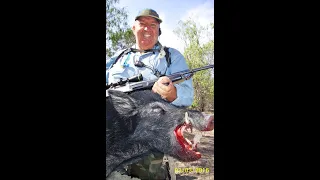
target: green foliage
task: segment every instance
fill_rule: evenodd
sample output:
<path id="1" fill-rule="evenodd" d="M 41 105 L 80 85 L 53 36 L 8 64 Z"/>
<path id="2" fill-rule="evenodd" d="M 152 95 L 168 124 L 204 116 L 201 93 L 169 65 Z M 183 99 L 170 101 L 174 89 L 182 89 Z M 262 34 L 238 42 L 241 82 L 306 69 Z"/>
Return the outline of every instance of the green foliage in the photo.
<path id="1" fill-rule="evenodd" d="M 106 3 L 106 44 L 106 48 L 107 56 L 110 57 L 117 51 L 126 47 L 132 46 L 135 42 L 135 39 L 133 33 L 131 29 L 128 25 L 127 20 L 128 14 L 125 8 L 120 8 L 115 6 L 115 4 L 119 3 L 119 0 L 107 0 Z"/>
<path id="2" fill-rule="evenodd" d="M 210 64 L 214 64 L 214 44 L 213 33 L 214 27 L 213 23 L 206 27 L 199 26 L 192 20 L 190 19 L 186 21 L 180 21 L 179 26 L 174 32 L 179 36 L 184 43 L 185 47 L 184 52 L 184 56 L 187 62 L 188 66 L 192 69 L 201 67 Z M 196 109 L 202 111 L 207 111 L 213 109 L 214 95 L 214 82 L 213 71 L 211 68 L 210 70 L 206 70 L 195 73 L 193 77 L 193 83 L 195 91 L 194 96 L 194 101 L 191 107 L 192 109 Z"/>

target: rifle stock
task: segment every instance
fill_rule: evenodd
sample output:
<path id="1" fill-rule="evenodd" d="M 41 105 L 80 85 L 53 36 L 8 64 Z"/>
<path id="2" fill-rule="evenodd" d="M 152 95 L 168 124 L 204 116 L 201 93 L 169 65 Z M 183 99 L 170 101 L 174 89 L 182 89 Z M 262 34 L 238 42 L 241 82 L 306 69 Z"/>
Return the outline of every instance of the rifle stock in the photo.
<path id="1" fill-rule="evenodd" d="M 131 81 L 129 80 L 133 78 L 128 78 L 126 81 L 121 80 L 118 82 L 114 84 L 117 86 L 113 86 L 107 85 L 106 88 L 106 97 L 108 97 L 108 90 L 118 90 L 124 92 L 130 92 L 143 89 L 147 89 L 151 88 L 158 79 L 151 80 L 145 81 L 133 82 L 129 82 Z M 200 70 L 205 70 L 210 68 L 214 68 L 214 65 L 208 65 L 206 66 L 189 70 L 186 70 L 174 73 L 166 76 L 175 84 L 182 82 L 191 78 L 195 72 L 202 71 Z M 141 79 L 143 78 L 138 78 Z"/>

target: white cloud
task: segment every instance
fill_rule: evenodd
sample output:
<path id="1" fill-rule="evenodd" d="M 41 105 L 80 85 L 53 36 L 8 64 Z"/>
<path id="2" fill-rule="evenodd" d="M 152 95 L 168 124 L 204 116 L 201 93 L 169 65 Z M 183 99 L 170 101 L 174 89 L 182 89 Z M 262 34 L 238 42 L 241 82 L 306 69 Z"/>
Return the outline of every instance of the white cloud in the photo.
<path id="1" fill-rule="evenodd" d="M 160 35 L 159 40 L 160 41 L 162 45 L 174 48 L 178 50 L 179 50 L 182 54 L 184 49 L 182 41 L 175 35 L 173 31 L 175 28 L 175 27 L 170 25 L 168 20 L 166 18 L 165 13 L 159 12 L 159 15 L 163 21 L 160 26 L 161 27 L 162 35 Z"/>
<path id="2" fill-rule="evenodd" d="M 204 3 L 189 10 L 179 19 L 185 21 L 189 19 L 190 18 L 194 19 L 197 24 L 202 26 L 206 26 L 210 24 L 212 22 L 214 22 L 214 6 L 213 1 L 208 0 Z M 162 18 L 163 22 L 161 25 L 162 34 L 160 37 L 160 41 L 163 45 L 171 47 L 178 49 L 181 53 L 183 53 L 184 47 L 183 41 L 178 38 L 178 36 L 173 33 L 173 30 L 178 26 L 177 21 L 175 22 L 171 21 L 169 25 L 170 19 L 166 19 L 165 13 L 159 12 L 159 16 Z M 203 43 L 204 43 L 213 38 L 213 32 L 209 38 L 208 35 L 203 35 L 203 37 L 199 40 Z"/>
<path id="3" fill-rule="evenodd" d="M 197 27 L 201 27 L 199 26 L 205 27 L 209 25 L 210 23 L 214 23 L 214 6 L 213 1 L 212 1 L 209 0 L 204 3 L 192 9 L 188 10 L 184 16 L 182 18 L 183 21 L 189 20 L 191 18 L 197 25 Z M 205 34 L 201 34 L 200 41 L 201 44 L 203 44 L 209 41 L 214 39 L 214 31 L 209 31 L 211 32 L 206 32 Z"/>
<path id="4" fill-rule="evenodd" d="M 196 20 L 196 22 L 203 26 L 210 24 L 210 22 L 214 22 L 214 6 L 213 1 L 212 1 L 209 0 L 204 3 L 186 12 L 187 13 L 183 16 L 182 20 L 186 20 L 190 17 L 195 20 Z"/>

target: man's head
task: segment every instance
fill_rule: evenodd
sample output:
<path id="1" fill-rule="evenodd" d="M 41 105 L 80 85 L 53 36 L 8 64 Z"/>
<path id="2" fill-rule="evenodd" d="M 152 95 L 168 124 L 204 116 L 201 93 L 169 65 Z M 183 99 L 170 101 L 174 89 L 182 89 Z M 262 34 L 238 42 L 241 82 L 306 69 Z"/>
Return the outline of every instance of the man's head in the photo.
<path id="1" fill-rule="evenodd" d="M 138 15 L 136 16 L 134 24 L 132 28 L 134 34 L 136 38 L 137 48 L 140 49 L 145 50 L 153 48 L 153 46 L 157 43 L 160 29 L 160 24 L 162 21 L 156 11 L 155 11 L 151 9 L 145 9 L 141 11 L 140 11 Z"/>

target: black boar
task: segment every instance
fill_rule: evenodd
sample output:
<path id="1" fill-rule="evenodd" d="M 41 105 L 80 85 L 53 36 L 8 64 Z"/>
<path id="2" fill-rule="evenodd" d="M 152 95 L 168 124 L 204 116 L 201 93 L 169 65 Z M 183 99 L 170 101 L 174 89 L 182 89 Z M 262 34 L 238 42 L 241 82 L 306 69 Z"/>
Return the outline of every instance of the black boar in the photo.
<path id="1" fill-rule="evenodd" d="M 107 126 L 106 131 L 106 176 L 108 177 L 112 171 L 140 160 L 151 152 L 161 152 L 169 155 L 181 161 L 194 161 L 199 159 L 202 155 L 194 148 L 192 148 L 192 142 L 183 137 L 183 131 L 194 128 L 201 131 L 208 131 L 213 130 L 213 116 L 204 116 L 201 112 L 187 109 L 183 107 L 177 107 L 165 101 L 157 94 L 149 90 L 139 91 L 128 94 L 118 91 L 109 90 L 109 96 L 106 100 L 106 122 Z"/>

